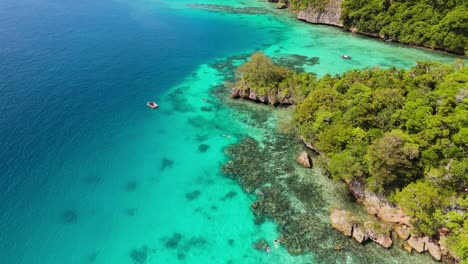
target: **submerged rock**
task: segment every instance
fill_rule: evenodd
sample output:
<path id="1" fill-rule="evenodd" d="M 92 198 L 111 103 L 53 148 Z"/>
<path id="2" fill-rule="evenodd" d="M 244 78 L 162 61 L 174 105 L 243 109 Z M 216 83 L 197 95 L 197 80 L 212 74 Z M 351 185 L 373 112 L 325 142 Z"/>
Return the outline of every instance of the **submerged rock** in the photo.
<path id="1" fill-rule="evenodd" d="M 312 166 L 312 161 L 307 153 L 308 152 L 303 151 L 297 158 L 298 163 L 307 168 L 311 168 Z"/>
<path id="2" fill-rule="evenodd" d="M 145 263 L 148 258 L 148 248 L 145 246 L 141 247 L 143 248 L 137 249 L 133 249 L 130 254 L 131 259 L 132 259 L 135 264 L 141 264 Z"/>
<path id="3" fill-rule="evenodd" d="M 202 153 L 207 151 L 209 149 L 209 145 L 205 144 L 200 144 L 198 148 L 199 152 L 203 152 Z"/>
<path id="4" fill-rule="evenodd" d="M 260 239 L 252 243 L 252 247 L 257 250 L 261 251 L 265 251 L 268 246 L 269 248 L 268 242 L 264 239 Z"/>

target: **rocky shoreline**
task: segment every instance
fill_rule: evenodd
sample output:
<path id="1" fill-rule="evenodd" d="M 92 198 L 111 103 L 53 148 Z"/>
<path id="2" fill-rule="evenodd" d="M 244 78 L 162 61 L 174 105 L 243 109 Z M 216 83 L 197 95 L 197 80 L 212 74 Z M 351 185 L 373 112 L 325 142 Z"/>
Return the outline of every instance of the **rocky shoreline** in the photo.
<path id="1" fill-rule="evenodd" d="M 308 23 L 315 24 L 327 25 L 332 26 L 343 28 L 343 23 L 340 21 L 341 17 L 341 5 L 344 0 L 330 0 L 327 5 L 323 8 L 308 7 L 307 9 L 303 10 L 292 10 L 296 15 L 297 19 Z M 360 31 L 355 28 L 348 29 L 348 31 L 369 37 L 382 39 L 384 41 L 400 43 L 405 45 L 422 47 L 434 50 L 440 50 L 459 55 L 465 55 L 456 51 L 447 49 L 443 47 L 423 45 L 399 42 L 398 40 L 392 39 L 386 39 L 385 36 L 372 32 L 366 32 Z M 280 0 L 269 0 L 267 1 L 276 3 L 276 8 L 290 8 L 287 4 L 278 5 L 283 2 Z"/>
<path id="2" fill-rule="evenodd" d="M 346 236 L 351 237 L 359 243 L 363 243 L 370 240 L 387 249 L 394 247 L 399 247 L 411 253 L 413 250 L 419 253 L 427 252 L 437 261 L 443 260 L 453 264 L 461 261 L 441 243 L 447 234 L 439 230 L 437 239 L 418 234 L 412 223 L 412 219 L 399 208 L 388 202 L 385 197 L 367 190 L 363 181 L 359 179 L 346 183 L 347 189 L 359 203 L 363 205 L 369 216 L 355 215 L 349 210 L 335 208 L 331 210 L 330 217 L 331 226 Z M 274 175 L 259 180 L 245 171 L 236 176 L 240 182 L 249 193 L 260 188 L 262 195 L 258 201 L 252 204 L 252 209 L 259 222 L 263 215 L 271 216 L 266 207 L 271 205 L 261 202 L 265 194 L 270 191 L 271 187 L 267 189 L 262 188 L 264 181 L 273 182 Z M 249 89 L 231 88 L 231 98 L 239 98 L 264 104 L 281 105 L 290 105 L 295 103 L 287 99 L 278 100 L 279 97 L 259 96 Z M 246 141 L 250 147 L 238 147 L 241 153 L 234 155 L 228 151 L 228 156 L 235 157 L 245 163 L 251 162 L 252 158 L 241 159 L 243 155 L 251 154 L 259 145 L 250 139 Z M 295 161 L 306 168 L 311 168 L 314 162 L 310 155 L 305 151 L 300 151 Z M 311 143 L 302 139 L 298 139 L 308 151 L 317 155 L 321 155 Z M 232 175 L 239 174 L 239 171 L 231 171 L 235 166 L 230 162 L 224 166 L 224 172 Z M 282 215 L 279 223 L 286 221 L 286 216 Z M 258 161 L 254 166 L 251 171 L 258 168 Z M 248 169 L 247 164 L 243 164 L 243 169 Z M 290 238 L 283 237 L 288 242 Z M 340 245 L 337 250 L 342 250 Z M 285 208 L 289 206 L 282 204 Z M 275 196 L 280 194 L 275 192 Z"/>
<path id="3" fill-rule="evenodd" d="M 258 93 L 254 91 L 249 88 L 243 88 L 245 89 L 234 87 L 231 91 L 231 98 L 236 99 L 240 98 L 253 101 L 256 102 L 265 104 L 278 105 L 292 105 L 294 102 L 290 96 L 286 96 L 282 94 L 279 91 L 277 94 L 271 95 L 262 95 L 256 94 Z"/>
<path id="4" fill-rule="evenodd" d="M 347 187 L 349 191 L 365 208 L 369 215 L 374 217 L 366 221 L 361 221 L 349 211 L 345 210 L 333 209 L 330 217 L 332 226 L 341 232 L 346 236 L 354 238 L 357 242 L 362 243 L 370 239 L 385 248 L 390 248 L 396 241 L 400 247 L 411 253 L 413 250 L 419 253 L 428 252 L 435 260 L 440 261 L 443 259 L 450 263 L 457 263 L 461 261 L 440 241 L 444 241 L 448 233 L 444 229 L 436 231 L 438 240 L 425 235 L 419 234 L 413 226 L 411 217 L 404 213 L 402 209 L 389 203 L 386 198 L 366 189 L 362 179 L 355 179 L 347 183 Z M 311 150 L 318 153 L 311 143 L 301 139 L 304 145 Z"/>

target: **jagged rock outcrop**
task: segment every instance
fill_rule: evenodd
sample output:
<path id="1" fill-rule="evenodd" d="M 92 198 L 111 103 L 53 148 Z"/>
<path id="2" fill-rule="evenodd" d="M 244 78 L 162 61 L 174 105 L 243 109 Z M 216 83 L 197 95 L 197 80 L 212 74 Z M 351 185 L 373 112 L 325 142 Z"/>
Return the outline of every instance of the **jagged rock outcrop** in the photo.
<path id="1" fill-rule="evenodd" d="M 277 2 L 277 4 L 275 6 L 276 9 L 283 9 L 287 8 L 287 7 L 286 3 L 282 2 Z"/>
<path id="2" fill-rule="evenodd" d="M 412 228 L 411 218 L 403 212 L 401 208 L 392 206 L 391 204 L 387 202 L 385 198 L 365 189 L 364 181 L 361 179 L 354 179 L 347 184 L 350 191 L 358 200 L 364 204 L 368 213 L 377 217 L 385 222 L 390 223 L 405 225 Z"/>
<path id="3" fill-rule="evenodd" d="M 294 104 L 294 100 L 289 96 L 285 96 L 280 91 L 278 94 L 274 95 L 258 95 L 257 92 L 252 90 L 248 88 L 244 89 L 240 89 L 235 87 L 236 88 L 232 88 L 231 93 L 231 98 L 235 99 L 240 98 L 250 100 L 261 103 L 275 105 L 290 105 Z"/>
<path id="4" fill-rule="evenodd" d="M 389 248 L 391 247 L 393 243 L 392 239 L 389 234 L 388 231 L 380 230 L 383 228 L 380 226 L 375 226 L 375 223 L 368 223 L 366 226 L 367 235 L 368 234 L 370 239 L 385 248 Z"/>
<path id="5" fill-rule="evenodd" d="M 398 236 L 401 240 L 407 240 L 409 238 L 410 234 L 408 226 L 404 225 L 399 225 L 394 228 L 394 229 Z"/>
<path id="6" fill-rule="evenodd" d="M 408 244 L 416 251 L 420 253 L 424 252 L 425 250 L 425 243 L 423 237 L 411 236 L 408 241 Z"/>
<path id="7" fill-rule="evenodd" d="M 442 256 L 442 252 L 441 248 L 437 242 L 433 240 L 426 236 L 421 237 L 415 236 L 411 236 L 408 241 L 409 246 L 415 250 L 416 251 L 420 253 L 428 251 L 436 260 L 441 260 Z"/>
<path id="8" fill-rule="evenodd" d="M 342 27 L 343 25 L 340 20 L 341 14 L 341 6 L 342 0 L 332 0 L 323 8 L 319 8 L 311 6 L 305 10 L 300 10 L 297 15 L 297 19 L 311 23 L 332 25 Z"/>
<path id="9" fill-rule="evenodd" d="M 433 257 L 437 260 L 441 260 L 442 256 L 441 249 L 439 245 L 432 241 L 429 241 L 429 242 L 425 244 L 425 247 Z"/>
<path id="10" fill-rule="evenodd" d="M 352 236 L 354 239 L 360 243 L 361 243 L 369 239 L 369 237 L 366 230 L 360 226 L 358 225 L 354 225 L 353 227 L 353 231 Z"/>
<path id="11" fill-rule="evenodd" d="M 311 168 L 312 166 L 312 161 L 307 152 L 303 151 L 297 158 L 297 162 L 303 166 L 307 168 Z"/>
<path id="12" fill-rule="evenodd" d="M 331 215 L 331 222 L 333 227 L 343 233 L 344 235 L 353 237 L 357 241 L 361 243 L 369 239 L 370 239 L 384 247 L 388 248 L 392 246 L 393 242 L 387 230 L 377 222 L 367 222 L 364 224 L 358 223 L 354 220 L 352 214 L 344 210 L 333 209 Z"/>

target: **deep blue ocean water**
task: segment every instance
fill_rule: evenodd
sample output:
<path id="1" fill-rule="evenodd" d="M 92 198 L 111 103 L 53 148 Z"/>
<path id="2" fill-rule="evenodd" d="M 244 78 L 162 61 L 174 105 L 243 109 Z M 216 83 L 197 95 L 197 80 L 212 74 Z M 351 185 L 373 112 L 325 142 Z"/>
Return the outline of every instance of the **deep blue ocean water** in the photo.
<path id="1" fill-rule="evenodd" d="M 303 36 L 317 34 L 312 40 L 319 47 L 325 46 L 320 41 L 348 40 L 351 49 L 359 50 L 359 45 L 380 46 L 382 55 L 392 48 L 393 64 L 403 67 L 415 64 L 415 57 L 450 61 L 448 56 L 400 47 L 389 47 L 377 42 L 354 37 L 334 29 L 305 25 L 269 14 L 254 15 L 219 12 L 185 6 L 191 1 L 142 1 L 2 0 L 0 6 L 0 263 L 229 263 L 260 263 L 267 261 L 278 263 L 312 261 L 314 256 L 292 257 L 281 248 L 273 258 L 251 250 L 250 243 L 259 238 L 274 239 L 277 234 L 273 222 L 256 227 L 248 207 L 252 197 L 244 194 L 237 185 L 219 174 L 219 165 L 226 160 L 222 148 L 248 134 L 261 136 L 261 132 L 236 120 L 242 116 L 216 103 L 209 89 L 223 82 L 223 76 L 207 65 L 228 56 L 247 54 L 264 48 L 271 55 L 291 51 L 316 57 L 320 50 L 296 43 L 307 43 Z M 374 66 L 377 62 L 369 60 L 357 64 L 334 66 L 338 62 L 325 56 L 315 70 L 320 74 L 367 66 Z M 157 100 L 162 108 L 151 112 L 144 104 L 149 100 Z M 217 111 L 200 111 L 207 103 L 202 98 L 210 98 Z M 228 5 L 246 7 L 241 1 L 229 1 Z M 201 143 L 210 146 L 206 152 L 199 151 Z M 247 1 L 260 7 L 267 4 Z M 233 135 L 229 140 L 221 134 Z"/>

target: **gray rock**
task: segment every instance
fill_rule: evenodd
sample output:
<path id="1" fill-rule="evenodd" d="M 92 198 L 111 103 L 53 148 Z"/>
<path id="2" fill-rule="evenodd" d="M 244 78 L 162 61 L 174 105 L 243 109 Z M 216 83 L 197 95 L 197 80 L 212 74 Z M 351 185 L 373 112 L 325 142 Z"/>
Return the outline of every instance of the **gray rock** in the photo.
<path id="1" fill-rule="evenodd" d="M 322 10 L 312 7 L 310 7 L 305 10 L 300 10 L 297 16 L 298 19 L 311 23 L 318 24 L 324 24 L 337 26 L 341 27 L 344 25 L 340 22 L 341 12 L 341 6 L 342 0 L 331 0 L 326 7 Z"/>

